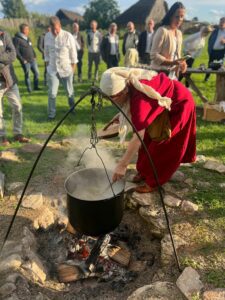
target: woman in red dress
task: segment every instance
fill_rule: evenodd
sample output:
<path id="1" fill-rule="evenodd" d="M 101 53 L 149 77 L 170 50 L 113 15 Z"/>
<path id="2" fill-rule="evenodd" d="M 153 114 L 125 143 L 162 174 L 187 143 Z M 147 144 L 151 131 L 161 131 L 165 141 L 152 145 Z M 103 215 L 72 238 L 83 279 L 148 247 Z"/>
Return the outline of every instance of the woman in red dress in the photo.
<path id="1" fill-rule="evenodd" d="M 163 73 L 158 74 L 152 71 L 137 69 L 119 68 L 112 68 L 103 73 L 100 84 L 102 91 L 113 99 L 123 110 L 129 117 L 146 145 L 154 163 L 159 179 L 159 183 L 162 185 L 168 181 L 181 163 L 190 163 L 195 161 L 196 157 L 196 122 L 195 105 L 190 91 L 181 83 L 175 80 L 171 80 Z M 148 157 L 141 144 L 135 132 L 129 143 L 125 153 L 117 165 L 114 172 L 113 181 L 120 179 L 125 175 L 128 165 L 134 156 L 138 151 L 138 158 L 136 166 L 140 178 L 145 179 L 145 185 L 137 190 L 140 192 L 151 192 L 157 185 Z M 149 129 L 164 112 L 167 112 L 170 129 L 170 134 L 158 140 L 151 136 Z M 122 117 L 120 134 L 124 136 L 127 128 Z M 156 127 L 163 125 L 159 123 L 155 123 Z M 164 126 L 168 126 L 168 122 L 163 122 Z"/>

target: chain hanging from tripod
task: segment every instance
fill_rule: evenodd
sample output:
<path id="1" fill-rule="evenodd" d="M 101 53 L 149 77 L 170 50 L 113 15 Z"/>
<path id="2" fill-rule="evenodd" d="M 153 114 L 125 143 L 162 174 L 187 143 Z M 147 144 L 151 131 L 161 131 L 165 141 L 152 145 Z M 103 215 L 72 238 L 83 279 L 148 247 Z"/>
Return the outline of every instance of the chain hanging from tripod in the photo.
<path id="1" fill-rule="evenodd" d="M 95 91 L 92 91 L 92 94 L 90 102 L 91 104 L 91 117 L 90 136 L 90 142 L 91 146 L 85 148 L 81 155 L 81 156 L 77 164 L 78 167 L 83 157 L 87 150 L 91 150 L 94 149 L 103 166 L 107 178 L 109 183 L 109 187 L 110 187 L 114 196 L 115 196 L 114 189 L 113 191 L 112 183 L 109 176 L 106 166 L 103 160 L 98 151 L 96 146 L 99 141 L 96 125 L 96 109 L 101 110 L 103 106 L 103 99 L 102 94 Z M 96 104 L 95 97 L 97 93 L 98 95 L 98 100 Z"/>

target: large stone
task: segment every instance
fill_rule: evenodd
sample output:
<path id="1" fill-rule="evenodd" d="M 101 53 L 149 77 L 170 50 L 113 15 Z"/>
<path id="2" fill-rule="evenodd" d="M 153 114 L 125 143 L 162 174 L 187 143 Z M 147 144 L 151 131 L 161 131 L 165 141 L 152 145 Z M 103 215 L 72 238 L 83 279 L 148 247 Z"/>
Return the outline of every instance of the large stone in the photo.
<path id="1" fill-rule="evenodd" d="M 37 246 L 37 242 L 35 237 L 33 233 L 30 231 L 28 227 L 24 227 L 23 229 L 23 233 L 22 244 L 24 248 L 25 249 L 29 249 L 36 250 Z"/>
<path id="2" fill-rule="evenodd" d="M 5 297 L 6 297 L 16 290 L 16 288 L 15 284 L 11 283 L 5 283 L 4 285 L 0 287 L 0 295 L 2 298 L 0 299 L 5 299 Z"/>
<path id="3" fill-rule="evenodd" d="M 192 214 L 198 211 L 198 205 L 186 200 L 183 200 L 181 204 L 181 209 L 184 213 L 191 214 Z"/>
<path id="4" fill-rule="evenodd" d="M 207 162 L 205 161 L 207 160 L 206 157 L 204 155 L 197 155 L 196 160 L 196 162 L 201 163 Z"/>
<path id="5" fill-rule="evenodd" d="M 135 192 L 133 194 L 132 192 L 131 198 L 135 201 L 141 206 L 151 206 L 156 204 L 159 198 L 159 196 L 158 192 L 148 193 L 143 193 L 145 194 Z"/>
<path id="6" fill-rule="evenodd" d="M 157 281 L 152 284 L 144 286 L 138 289 L 131 294 L 127 299 L 128 300 L 157 300 L 155 299 L 164 300 L 184 300 L 184 298 L 178 289 L 173 283 L 169 282 L 163 282 Z"/>
<path id="7" fill-rule="evenodd" d="M 7 185 L 7 191 L 12 194 L 13 193 L 17 192 L 23 188 L 24 184 L 23 182 L 14 182 Z"/>
<path id="8" fill-rule="evenodd" d="M 225 165 L 224 165 L 221 163 L 217 161 L 210 160 L 206 162 L 204 166 L 205 170 L 206 169 L 212 170 L 218 172 L 222 174 L 225 173 Z"/>
<path id="9" fill-rule="evenodd" d="M 45 295 L 39 292 L 37 296 L 36 295 L 35 300 L 50 300 L 50 298 L 49 298 Z"/>
<path id="10" fill-rule="evenodd" d="M 43 204 L 43 198 L 42 193 L 35 193 L 37 194 L 32 194 L 25 196 L 25 197 L 22 202 L 22 205 L 24 208 L 37 209 L 41 208 Z"/>
<path id="11" fill-rule="evenodd" d="M 37 281 L 41 283 L 44 283 L 46 279 L 46 274 L 47 274 L 46 270 L 38 256 L 33 252 L 31 251 L 30 250 L 28 254 L 27 252 L 27 257 L 28 261 L 22 265 L 22 268 L 26 270 L 31 278 L 33 279 L 31 280 Z"/>
<path id="12" fill-rule="evenodd" d="M 39 153 L 43 145 L 41 144 L 26 144 L 20 149 L 22 152 L 29 153 Z"/>
<path id="13" fill-rule="evenodd" d="M 185 183 L 191 187 L 193 186 L 193 179 L 192 178 L 188 178 L 184 180 Z"/>
<path id="14" fill-rule="evenodd" d="M 217 288 L 219 289 L 209 290 L 204 292 L 203 295 L 203 300 L 225 300 L 225 289 L 221 289 Z"/>
<path id="15" fill-rule="evenodd" d="M 169 234 L 166 234 L 161 241 L 161 262 L 163 266 L 169 265 L 174 262 L 174 252 L 170 236 Z M 173 235 L 174 242 L 176 250 L 177 250 L 181 247 L 186 245 L 186 243 L 183 239 L 176 235 Z"/>
<path id="16" fill-rule="evenodd" d="M 0 154 L 0 161 L 9 162 L 13 161 L 14 162 L 20 162 L 20 160 L 18 156 L 16 155 L 16 151 L 14 150 L 7 150 L 5 151 L 1 151 Z"/>
<path id="17" fill-rule="evenodd" d="M 0 170 L 0 199 L 4 197 L 4 188 L 5 176 Z"/>
<path id="18" fill-rule="evenodd" d="M 184 173 L 178 170 L 172 175 L 171 180 L 171 181 L 178 182 L 183 182 L 185 180 L 185 176 Z"/>
<path id="19" fill-rule="evenodd" d="M 9 283 L 11 283 L 16 284 L 16 283 L 19 278 L 23 280 L 25 280 L 25 278 L 19 273 L 13 273 L 11 274 L 7 277 L 5 281 Z"/>
<path id="20" fill-rule="evenodd" d="M 19 300 L 22 298 L 19 299 L 16 293 L 14 293 L 12 294 L 3 300 Z"/>
<path id="21" fill-rule="evenodd" d="M 22 244 L 19 243 L 15 241 L 7 241 L 5 244 L 3 249 L 2 250 L 1 257 L 3 257 L 4 258 L 9 256 L 13 254 L 22 254 Z"/>
<path id="22" fill-rule="evenodd" d="M 195 270 L 191 267 L 186 267 L 182 273 L 177 280 L 176 284 L 180 290 L 185 296 L 188 300 L 192 300 L 193 298 L 194 297 L 199 296 L 203 286 L 202 282 L 200 280 L 200 276 L 196 270 Z"/>
<path id="23" fill-rule="evenodd" d="M 22 262 L 21 256 L 17 254 L 14 254 L 10 255 L 10 256 L 6 258 L 2 258 L 0 262 L 0 272 L 2 272 L 6 271 L 10 269 L 17 269 L 21 266 Z"/>
<path id="24" fill-rule="evenodd" d="M 198 181 L 197 183 L 197 187 L 200 188 L 209 188 L 211 186 L 209 182 Z"/>
<path id="25" fill-rule="evenodd" d="M 166 230 L 167 226 L 166 227 L 166 222 L 164 214 L 163 209 L 159 207 L 157 208 L 152 207 L 148 206 L 144 206 L 146 207 L 140 207 L 139 212 L 140 216 L 150 225 L 150 229 L 152 234 L 158 237 L 162 237 L 164 234 Z"/>
<path id="26" fill-rule="evenodd" d="M 179 207 L 181 203 L 181 199 L 178 198 L 170 195 L 165 195 L 164 200 L 164 202 L 167 206 L 172 207 Z"/>
<path id="27" fill-rule="evenodd" d="M 34 229 L 36 229 L 36 230 L 40 228 L 41 229 L 47 230 L 49 227 L 53 225 L 55 221 L 53 212 L 48 208 L 46 207 L 39 213 L 38 217 L 34 220 L 33 225 Z"/>

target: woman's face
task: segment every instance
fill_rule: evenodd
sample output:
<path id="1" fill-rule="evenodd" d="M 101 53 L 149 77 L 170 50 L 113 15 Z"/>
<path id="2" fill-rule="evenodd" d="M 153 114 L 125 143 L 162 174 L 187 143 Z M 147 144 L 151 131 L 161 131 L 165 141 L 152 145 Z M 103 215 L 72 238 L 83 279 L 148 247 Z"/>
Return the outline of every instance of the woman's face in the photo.
<path id="1" fill-rule="evenodd" d="M 112 96 L 111 97 L 114 102 L 121 107 L 123 106 L 128 99 L 128 97 L 129 91 L 127 86 L 124 90 L 117 94 Z"/>
<path id="2" fill-rule="evenodd" d="M 185 15 L 185 9 L 180 9 L 182 8 L 178 9 L 177 9 L 175 13 L 171 18 L 170 27 L 174 29 L 179 28 L 183 22 Z"/>

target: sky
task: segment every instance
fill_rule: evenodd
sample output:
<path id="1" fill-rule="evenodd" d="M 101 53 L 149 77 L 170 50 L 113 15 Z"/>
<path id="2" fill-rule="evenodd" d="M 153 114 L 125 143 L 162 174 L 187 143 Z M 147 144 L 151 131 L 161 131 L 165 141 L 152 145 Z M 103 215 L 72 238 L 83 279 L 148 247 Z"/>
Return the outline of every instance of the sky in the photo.
<path id="1" fill-rule="evenodd" d="M 187 19 L 191 19 L 196 16 L 202 21 L 206 21 L 214 23 L 218 21 L 221 16 L 225 16 L 225 0 L 184 0 L 182 1 L 185 6 L 187 10 Z M 29 11 L 42 13 L 50 15 L 54 15 L 59 8 L 62 8 L 78 12 L 82 14 L 84 11 L 84 5 L 87 5 L 89 1 L 87 0 L 23 0 L 28 10 Z M 125 10 L 133 4 L 139 0 L 117 0 L 119 5 L 120 10 L 121 12 Z M 169 7 L 176 1 L 172 0 L 167 0 Z"/>

